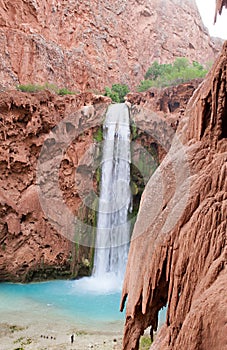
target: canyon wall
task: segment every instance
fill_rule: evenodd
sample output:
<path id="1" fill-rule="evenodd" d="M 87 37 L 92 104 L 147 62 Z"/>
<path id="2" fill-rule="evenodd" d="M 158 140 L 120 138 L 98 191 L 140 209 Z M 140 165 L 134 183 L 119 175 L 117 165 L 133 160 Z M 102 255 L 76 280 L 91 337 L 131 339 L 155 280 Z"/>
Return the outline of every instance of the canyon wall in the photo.
<path id="1" fill-rule="evenodd" d="M 221 47 L 219 40 L 210 38 L 207 30 L 203 24 L 194 0 L 181 1 L 177 0 L 153 1 L 143 0 L 117 1 L 101 0 L 52 1 L 40 0 L 29 1 L 17 0 L 0 0 L 0 91 L 6 89 L 14 87 L 18 84 L 36 83 L 40 84 L 49 83 L 75 90 L 85 91 L 90 90 L 100 90 L 115 83 L 123 83 L 135 88 L 143 78 L 144 74 L 153 61 L 157 60 L 161 63 L 172 61 L 179 56 L 186 56 L 191 60 L 196 60 L 202 63 L 213 61 Z"/>
<path id="2" fill-rule="evenodd" d="M 74 239 L 75 224 L 68 211 L 92 227 L 96 225 L 97 201 L 92 192 L 98 193 L 98 185 L 100 178 L 98 167 L 101 161 L 100 142 L 102 138 L 102 124 L 110 99 L 102 96 L 97 96 L 90 93 L 61 97 L 48 91 L 36 93 L 11 92 L 0 93 L 0 186 L 0 280 L 26 281 L 62 277 L 75 277 L 91 273 L 94 248 L 86 240 L 88 236 L 92 237 L 95 232 L 80 233 L 85 236 Z M 152 110 L 159 114 L 159 129 L 163 131 L 163 124 L 170 126 L 170 138 L 172 130 L 176 130 L 179 120 L 183 117 L 186 104 L 202 80 L 196 80 L 178 86 L 161 90 L 155 89 L 142 93 L 129 94 L 126 100 L 134 106 L 131 110 L 131 121 L 136 128 L 132 126 L 133 134 L 133 163 L 132 178 L 134 189 L 134 210 L 131 216 L 133 221 L 139 204 L 141 194 L 145 184 L 138 171 L 140 163 L 145 164 L 140 149 L 153 152 L 152 169 L 162 160 L 171 145 L 167 142 L 160 145 L 156 135 L 150 127 L 150 115 Z M 39 176 L 38 163 L 43 157 L 44 173 Z M 151 175 L 149 166 L 146 175 L 146 183 Z M 39 187 L 43 188 L 44 198 L 39 195 Z M 49 179 L 43 180 L 48 172 L 53 173 Z M 57 183 L 55 188 L 53 174 L 57 175 Z M 139 112 L 146 106 L 147 115 Z M 57 196 L 60 201 L 67 206 L 61 206 L 56 200 Z M 90 196 L 91 204 L 85 201 Z M 60 163 L 57 162 L 60 149 Z"/>
<path id="3" fill-rule="evenodd" d="M 194 1 L 154 1 L 136 0 L 111 2 L 107 1 L 44 1 L 0 0 L 0 129 L 0 185 L 0 280 L 27 280 L 64 276 L 65 277 L 90 274 L 93 248 L 77 246 L 71 229 L 67 232 L 58 231 L 53 220 L 49 221 L 40 204 L 37 192 L 37 163 L 45 141 L 52 147 L 46 161 L 54 167 L 56 138 L 49 136 L 53 128 L 70 115 L 75 119 L 63 124 L 62 134 L 68 136 L 76 129 L 81 130 L 86 124 L 88 128 L 78 135 L 63 155 L 59 170 L 59 187 L 62 193 L 63 201 L 73 214 L 90 221 L 91 226 L 95 223 L 94 210 L 89 211 L 82 203 L 80 192 L 86 190 L 87 184 L 83 179 L 92 165 L 92 155 L 83 156 L 94 142 L 94 136 L 103 120 L 105 112 L 111 100 L 88 93 L 60 97 L 47 91 L 34 94 L 25 94 L 15 91 L 3 91 L 18 84 L 37 83 L 43 84 L 47 82 L 63 87 L 82 90 L 99 89 L 116 82 L 125 83 L 133 87 L 142 79 L 144 73 L 152 61 L 156 59 L 162 63 L 173 60 L 176 56 L 185 56 L 203 63 L 213 60 L 220 47 L 219 43 L 210 38 L 203 25 Z M 147 108 L 147 115 L 139 114 L 136 106 L 132 112 L 145 144 L 150 144 L 149 132 L 150 108 L 161 116 L 161 126 L 167 122 L 174 131 L 183 115 L 188 100 L 200 82 L 191 83 L 159 91 L 154 89 L 142 94 L 129 95 L 128 101 Z M 165 143 L 158 151 L 159 160 L 163 159 L 170 145 Z M 52 209 L 58 217 L 63 216 L 63 227 L 66 220 L 51 197 Z M 97 189 L 98 176 L 94 170 L 93 185 Z M 51 192 L 51 186 L 46 186 L 45 193 Z"/>
<path id="4" fill-rule="evenodd" d="M 218 350 L 227 348 L 227 296 L 226 291 L 227 285 L 226 256 L 227 210 L 227 83 L 227 42 L 226 42 L 210 73 L 194 94 L 187 107 L 184 118 L 180 121 L 176 135 L 172 137 L 172 144 L 168 154 L 148 183 L 143 194 L 139 211 L 132 238 L 122 296 L 121 310 L 127 299 L 125 328 L 124 332 L 123 349 L 132 350 L 139 348 L 139 338 L 147 327 L 151 327 L 151 334 L 158 329 L 158 314 L 161 308 L 167 305 L 166 322 L 156 337 L 151 348 L 157 350 L 174 349 L 204 350 L 211 349 Z M 150 129 L 154 121 L 150 118 Z"/>
<path id="5" fill-rule="evenodd" d="M 49 217 L 48 211 L 53 207 L 56 212 L 56 222 L 59 216 L 63 218 L 64 224 L 68 219 L 66 210 L 62 212 L 56 201 L 56 194 L 49 198 L 47 209 L 43 205 L 39 191 L 45 174 L 39 175 L 37 169 L 41 151 L 46 145 L 53 146 L 48 148 L 44 164 L 48 172 L 56 170 L 58 177 L 58 185 L 62 194 L 62 201 L 73 215 L 79 215 L 78 211 L 83 209 L 83 199 L 80 195 L 81 188 L 86 185 L 86 176 L 88 168 L 92 172 L 93 153 L 90 158 L 84 156 L 91 145 L 95 143 L 93 136 L 97 128 L 102 124 L 110 99 L 100 96 L 95 96 L 90 93 L 73 96 L 60 97 L 47 91 L 33 94 L 12 91 L 0 94 L 0 205 L 0 280 L 29 281 L 29 280 L 62 277 L 69 277 L 89 274 L 92 267 L 92 247 L 78 247 L 78 241 L 71 236 L 70 230 L 61 231 Z M 64 152 L 62 152 L 63 142 L 71 133 L 76 128 L 77 133 Z M 51 194 L 53 183 L 52 178 L 43 190 Z M 56 142 L 57 134 L 53 132 L 54 128 L 60 128 L 60 142 Z M 61 153 L 60 166 L 57 168 L 57 155 Z M 95 184 L 87 188 L 88 192 L 96 188 Z M 85 213 L 81 216 L 81 220 L 88 215 Z"/>

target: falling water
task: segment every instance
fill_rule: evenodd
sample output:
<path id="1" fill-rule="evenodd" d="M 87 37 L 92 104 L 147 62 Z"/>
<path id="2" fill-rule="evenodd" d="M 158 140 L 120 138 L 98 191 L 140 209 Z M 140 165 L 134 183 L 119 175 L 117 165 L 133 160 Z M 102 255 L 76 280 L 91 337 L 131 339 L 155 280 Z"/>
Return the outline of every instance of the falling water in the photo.
<path id="1" fill-rule="evenodd" d="M 96 246 L 95 255 L 93 276 L 99 278 L 105 278 L 108 276 L 112 279 L 114 278 L 119 281 L 122 281 L 128 254 L 129 236 L 130 226 L 128 220 L 128 213 L 131 203 L 130 178 L 130 162 L 131 158 L 130 149 L 130 137 L 129 116 L 128 107 L 124 104 L 116 104 L 110 106 L 107 113 L 105 123 L 103 129 L 104 137 L 103 150 L 101 186 L 97 227 Z"/>
<path id="2" fill-rule="evenodd" d="M 72 318 L 79 328 L 87 330 L 91 328 L 100 331 L 106 329 L 110 332 L 122 329 L 121 319 L 123 318 L 118 311 L 121 285 L 124 273 L 128 253 L 129 237 L 129 230 L 128 213 L 131 204 L 130 179 L 130 135 L 128 107 L 124 104 L 117 104 L 109 107 L 104 128 L 104 137 L 102 167 L 101 192 L 100 197 L 94 269 L 93 276 L 74 281 L 60 281 L 22 285 L 6 284 L 1 284 L 0 293 L 0 307 L 1 319 L 5 322 L 20 323 L 24 320 L 25 329 L 30 324 L 37 323 L 37 316 L 42 328 L 46 327 L 48 321 L 48 331 L 56 332 L 56 325 L 62 325 L 62 320 L 71 327 Z M 43 318 L 43 313 L 47 314 L 48 318 Z"/>

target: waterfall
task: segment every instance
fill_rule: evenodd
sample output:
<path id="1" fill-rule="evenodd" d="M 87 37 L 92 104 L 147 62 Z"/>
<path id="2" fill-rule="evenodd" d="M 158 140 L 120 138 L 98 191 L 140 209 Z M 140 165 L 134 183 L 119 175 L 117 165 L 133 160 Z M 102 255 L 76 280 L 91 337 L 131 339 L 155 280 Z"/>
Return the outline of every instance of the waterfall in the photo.
<path id="1" fill-rule="evenodd" d="M 130 163 L 131 159 L 130 144 L 130 132 L 128 107 L 124 104 L 114 104 L 109 107 L 103 129 L 104 140 L 103 145 L 103 153 L 101 171 L 101 184 L 98 216 L 93 276 L 96 278 L 105 278 L 108 274 L 111 278 L 115 278 L 121 282 L 123 279 L 128 253 L 130 226 L 128 220 L 128 214 L 131 203 L 130 178 Z"/>

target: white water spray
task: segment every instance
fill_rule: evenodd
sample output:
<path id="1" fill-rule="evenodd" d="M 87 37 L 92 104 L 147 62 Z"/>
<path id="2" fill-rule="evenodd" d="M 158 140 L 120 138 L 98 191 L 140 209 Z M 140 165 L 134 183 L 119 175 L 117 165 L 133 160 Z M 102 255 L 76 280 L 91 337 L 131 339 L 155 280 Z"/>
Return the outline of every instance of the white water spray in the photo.
<path id="1" fill-rule="evenodd" d="M 130 225 L 128 221 L 128 212 L 130 208 L 131 201 L 130 180 L 130 163 L 131 159 L 130 144 L 130 137 L 129 114 L 126 104 L 116 104 L 110 106 L 107 113 L 105 123 L 103 128 L 104 138 L 103 148 L 102 169 L 101 188 L 100 195 L 95 254 L 93 275 L 95 278 L 107 280 L 117 283 L 121 282 L 123 279 L 128 253 Z"/>

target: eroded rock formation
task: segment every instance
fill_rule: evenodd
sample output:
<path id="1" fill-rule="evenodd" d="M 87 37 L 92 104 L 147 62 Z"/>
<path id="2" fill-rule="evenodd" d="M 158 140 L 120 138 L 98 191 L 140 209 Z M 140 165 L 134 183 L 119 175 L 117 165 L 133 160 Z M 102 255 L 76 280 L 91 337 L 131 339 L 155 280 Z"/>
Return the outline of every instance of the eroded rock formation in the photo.
<path id="1" fill-rule="evenodd" d="M 0 244 L 0 280 L 25 280 L 84 275 L 91 273 L 93 251 L 93 247 L 86 247 L 86 236 L 84 241 L 85 247 L 79 245 L 77 239 L 75 244 L 69 240 L 75 241 L 73 235 L 74 223 L 70 224 L 68 230 L 64 232 L 65 222 L 71 220 L 66 214 L 67 209 L 82 220 L 86 219 L 87 223 L 92 227 L 95 223 L 96 217 L 97 203 L 91 195 L 91 207 L 96 206 L 93 211 L 87 208 L 84 201 L 84 195 L 88 198 L 92 191 L 97 189 L 97 181 L 99 181 L 98 167 L 94 164 L 100 156 L 98 144 L 95 140 L 97 130 L 100 139 L 100 127 L 103 121 L 105 112 L 110 100 L 101 96 L 96 96 L 91 93 L 61 97 L 47 91 L 38 93 L 28 94 L 13 91 L 1 94 L 0 103 L 0 132 L 1 138 L 0 179 L 1 189 L 0 196 L 1 206 L 0 223 L 1 227 Z M 127 100 L 138 103 L 131 111 L 131 116 L 137 127 L 135 136 L 133 152 L 133 162 L 139 169 L 141 144 L 149 151 L 153 152 L 153 158 L 152 169 L 157 166 L 157 162 L 162 160 L 170 146 L 163 133 L 163 146 L 156 147 L 158 143 L 157 136 L 150 127 L 150 106 L 160 116 L 157 129 L 163 130 L 163 125 L 167 125 L 170 139 L 183 113 L 187 102 L 200 82 L 196 81 L 161 90 L 154 89 L 146 93 L 130 94 Z M 37 192 L 37 163 L 40 158 L 40 151 L 47 146 L 44 165 L 48 171 L 56 172 L 58 179 L 60 194 L 55 192 L 51 193 L 53 186 L 53 178 L 44 187 L 44 193 L 50 193 L 48 201 L 51 205 L 49 209 L 53 209 L 52 215 L 58 222 L 59 216 L 64 219 L 57 228 L 53 219 L 49 220 L 41 205 Z M 140 193 L 151 175 L 149 165 L 147 171 L 143 170 L 146 181 L 140 177 L 138 172 L 134 173 L 135 191 L 135 200 L 139 205 Z M 66 208 L 61 209 L 55 199 L 58 195 L 63 197 Z M 61 164 L 57 169 L 57 156 L 60 146 L 62 155 Z M 74 137 L 64 151 L 64 140 L 69 141 L 72 133 Z M 57 124 L 59 129 L 57 133 L 50 132 Z M 85 104 L 81 113 L 76 111 Z M 147 107 L 147 113 L 143 114 L 143 107 Z M 55 140 L 60 134 L 60 144 Z M 80 132 L 76 137 L 75 132 Z"/>
<path id="2" fill-rule="evenodd" d="M 143 194 L 139 213 L 132 239 L 122 297 L 122 309 L 127 297 L 126 318 L 123 345 L 124 350 L 138 349 L 140 336 L 149 325 L 156 331 L 158 324 L 158 312 L 163 306 L 168 305 L 166 322 L 151 348 L 157 350 L 174 349 L 205 350 L 210 349 L 219 350 L 227 347 L 227 318 L 226 239 L 227 227 L 226 223 L 227 213 L 227 96 L 227 41 L 220 55 L 207 78 L 193 96 L 187 108 L 186 115 L 180 123 L 168 155 L 149 182 Z"/>
<path id="3" fill-rule="evenodd" d="M 217 19 L 217 15 L 219 12 L 219 15 L 221 15 L 223 7 L 226 7 L 227 9 L 227 0 L 216 0 L 216 8 L 215 19 L 215 23 Z"/>
<path id="4" fill-rule="evenodd" d="M 156 58 L 161 63 L 174 60 L 176 56 L 185 56 L 203 63 L 213 61 L 215 56 L 220 49 L 220 43 L 210 38 L 207 30 L 203 24 L 194 0 L 179 1 L 181 0 L 152 1 L 144 0 L 117 1 L 99 0 L 54 1 L 40 0 L 33 1 L 13 0 L 0 0 L 0 90 L 21 84 L 36 83 L 50 83 L 76 90 L 84 91 L 90 89 L 100 90 L 115 83 L 125 83 L 134 88 L 143 78 L 145 71 Z"/>
<path id="5" fill-rule="evenodd" d="M 50 131 L 61 123 L 60 139 L 64 140 L 76 127 L 78 131 L 77 136 L 62 155 L 61 160 L 61 166 L 57 169 L 59 180 L 59 187 L 62 192 L 63 199 L 70 211 L 76 214 L 82 202 L 76 182 L 75 169 L 80 168 L 81 179 L 80 190 L 83 182 L 83 170 L 86 172 L 92 159 L 82 157 L 94 142 L 93 133 L 102 122 L 110 99 L 100 96 L 95 96 L 90 93 L 73 96 L 60 97 L 47 91 L 34 94 L 26 94 L 19 92 L 12 91 L 0 94 L 0 137 L 1 141 L 0 154 L 0 280 L 27 280 L 43 278 L 66 277 L 80 273 L 85 274 L 89 272 L 92 251 L 86 247 L 76 251 L 76 244 L 67 239 L 67 231 L 63 235 L 47 218 L 47 213 L 44 213 L 37 186 L 43 179 L 37 179 L 37 165 L 43 145 L 55 143 L 54 134 Z M 61 148 L 64 142 L 60 142 L 55 148 L 48 148 L 47 160 L 52 159 L 55 167 L 57 160 L 55 152 Z M 50 192 L 53 184 L 50 180 L 46 190 Z M 50 198 L 49 207 L 54 207 L 54 198 Z M 56 215 L 65 216 L 56 206 Z M 71 123 L 63 122 L 71 114 Z M 47 165 L 47 169 L 51 172 L 51 167 Z"/>
<path id="6" fill-rule="evenodd" d="M 139 127 L 143 129 L 147 127 L 141 125 L 141 122 L 146 120 L 148 125 L 149 121 L 149 117 L 148 116 L 144 118 L 141 115 L 139 118 L 140 109 L 150 115 L 152 110 L 153 111 L 170 123 L 172 127 L 176 130 L 179 121 L 183 116 L 189 100 L 192 96 L 194 92 L 198 87 L 202 83 L 203 79 L 194 79 L 194 80 L 174 86 L 168 87 L 162 89 L 154 88 L 150 88 L 147 92 L 137 93 L 133 92 L 128 94 L 126 99 L 133 107 L 131 111 L 136 123 L 138 124 L 140 118 L 140 123 Z"/>

